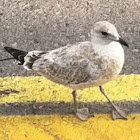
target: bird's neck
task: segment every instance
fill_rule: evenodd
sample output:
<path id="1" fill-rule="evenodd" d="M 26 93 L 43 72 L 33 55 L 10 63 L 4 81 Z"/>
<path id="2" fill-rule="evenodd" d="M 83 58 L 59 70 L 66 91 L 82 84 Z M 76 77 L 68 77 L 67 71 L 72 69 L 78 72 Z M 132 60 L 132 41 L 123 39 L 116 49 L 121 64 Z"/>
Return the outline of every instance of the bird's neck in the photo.
<path id="1" fill-rule="evenodd" d="M 91 37 L 91 42 L 94 44 L 101 45 L 105 46 L 103 45 L 108 45 L 113 41 L 102 38 L 96 37 Z"/>
<path id="2" fill-rule="evenodd" d="M 120 43 L 115 41 L 113 41 L 108 44 L 104 44 L 104 45 L 101 43 L 92 42 L 93 44 L 94 49 L 96 53 L 100 54 L 101 57 L 109 57 L 113 59 L 118 59 L 116 60 L 120 61 L 121 65 L 123 65 L 124 61 L 124 51 Z"/>

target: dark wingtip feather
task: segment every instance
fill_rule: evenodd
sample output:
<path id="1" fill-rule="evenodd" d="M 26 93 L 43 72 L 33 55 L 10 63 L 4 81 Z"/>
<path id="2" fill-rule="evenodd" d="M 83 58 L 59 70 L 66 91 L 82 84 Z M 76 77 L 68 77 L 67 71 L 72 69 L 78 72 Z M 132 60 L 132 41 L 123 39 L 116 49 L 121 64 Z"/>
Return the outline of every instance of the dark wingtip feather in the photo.
<path id="1" fill-rule="evenodd" d="M 5 46 L 7 47 L 4 47 L 5 50 L 8 51 L 12 48 Z"/>
<path id="2" fill-rule="evenodd" d="M 9 53 L 16 59 L 21 62 L 22 65 L 24 62 L 24 58 L 27 54 L 28 52 L 23 51 L 9 47 L 7 47 L 7 46 L 3 48 Z"/>

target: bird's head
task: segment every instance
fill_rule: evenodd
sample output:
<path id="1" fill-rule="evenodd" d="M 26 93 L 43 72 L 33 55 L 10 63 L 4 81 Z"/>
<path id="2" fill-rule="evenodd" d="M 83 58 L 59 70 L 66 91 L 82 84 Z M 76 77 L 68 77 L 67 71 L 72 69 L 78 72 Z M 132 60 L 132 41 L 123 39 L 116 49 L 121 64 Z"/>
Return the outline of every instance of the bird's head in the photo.
<path id="1" fill-rule="evenodd" d="M 118 33 L 116 27 L 114 25 L 107 21 L 99 21 L 101 22 L 96 22 L 93 29 L 92 28 L 91 34 L 92 32 L 92 37 L 94 40 L 98 40 L 98 42 L 102 40 L 103 41 L 107 43 L 109 43 L 113 41 L 116 41 L 120 43 L 120 44 L 128 47 L 128 46 L 127 42 L 122 39 Z"/>

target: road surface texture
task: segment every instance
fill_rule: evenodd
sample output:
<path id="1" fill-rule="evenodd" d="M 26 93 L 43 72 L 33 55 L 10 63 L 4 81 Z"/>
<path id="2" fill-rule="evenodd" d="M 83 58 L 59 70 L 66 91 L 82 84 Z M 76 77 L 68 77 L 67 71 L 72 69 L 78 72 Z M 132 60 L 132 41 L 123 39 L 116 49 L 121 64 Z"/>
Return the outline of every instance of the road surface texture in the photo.
<path id="1" fill-rule="evenodd" d="M 5 58 L 11 56 L 2 50 L 4 46 L 8 46 L 21 49 L 28 51 L 37 49 L 42 50 L 50 50 L 70 44 L 81 41 L 90 40 L 90 30 L 93 26 L 96 21 L 107 20 L 113 23 L 117 28 L 122 37 L 127 41 L 131 48 L 128 49 L 124 47 L 126 56 L 126 59 L 122 74 L 129 74 L 133 73 L 137 74 L 140 73 L 140 19 L 139 21 L 140 13 L 140 1 L 138 0 L 88 0 L 24 0 L 1 0 L 0 5 L 0 59 Z M 27 72 L 20 67 L 13 65 L 13 60 L 12 60 L 8 62 L 0 62 L 0 77 L 15 75 L 20 75 L 24 76 L 36 74 Z"/>

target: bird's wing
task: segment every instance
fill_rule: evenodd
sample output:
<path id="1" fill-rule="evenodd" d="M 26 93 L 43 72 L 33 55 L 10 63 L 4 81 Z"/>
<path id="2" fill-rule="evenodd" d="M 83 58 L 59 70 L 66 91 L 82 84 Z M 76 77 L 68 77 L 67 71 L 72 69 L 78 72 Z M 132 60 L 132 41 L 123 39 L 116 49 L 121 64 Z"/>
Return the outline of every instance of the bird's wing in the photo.
<path id="1" fill-rule="evenodd" d="M 81 43 L 78 43 L 74 45 L 70 46 L 68 46 L 51 51 L 49 53 L 42 55 L 40 59 L 37 59 L 34 63 L 32 67 L 33 70 L 49 79 L 54 82 L 65 85 L 71 84 L 75 84 L 86 83 L 91 77 L 89 70 L 88 70 L 90 62 L 94 59 L 95 53 L 91 42 L 85 42 Z"/>

